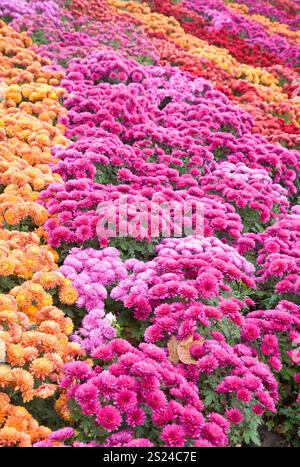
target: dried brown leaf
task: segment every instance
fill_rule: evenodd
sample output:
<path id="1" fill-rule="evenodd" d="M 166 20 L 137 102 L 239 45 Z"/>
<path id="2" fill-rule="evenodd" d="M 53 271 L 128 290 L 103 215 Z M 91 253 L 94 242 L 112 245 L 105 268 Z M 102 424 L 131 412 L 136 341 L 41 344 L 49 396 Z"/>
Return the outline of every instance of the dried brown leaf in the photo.
<path id="1" fill-rule="evenodd" d="M 190 353 L 190 349 L 195 343 L 193 340 L 193 336 L 188 336 L 188 337 L 184 339 L 178 344 L 177 351 L 179 359 L 182 363 L 187 364 L 191 364 L 195 365 L 197 364 L 197 360 L 196 360 L 192 357 Z"/>
<path id="2" fill-rule="evenodd" d="M 173 334 L 167 344 L 167 346 L 169 353 L 169 361 L 174 364 L 177 364 L 179 361 L 178 353 L 177 352 L 178 342 L 175 336 Z"/>
<path id="3" fill-rule="evenodd" d="M 171 363 L 175 364 L 179 363 L 179 361 L 185 364 L 191 364 L 196 365 L 197 361 L 191 356 L 190 352 L 190 348 L 195 344 L 200 341 L 193 341 L 193 336 L 191 335 L 180 341 L 179 342 L 173 334 L 168 342 L 167 346 L 169 353 L 169 359 Z"/>

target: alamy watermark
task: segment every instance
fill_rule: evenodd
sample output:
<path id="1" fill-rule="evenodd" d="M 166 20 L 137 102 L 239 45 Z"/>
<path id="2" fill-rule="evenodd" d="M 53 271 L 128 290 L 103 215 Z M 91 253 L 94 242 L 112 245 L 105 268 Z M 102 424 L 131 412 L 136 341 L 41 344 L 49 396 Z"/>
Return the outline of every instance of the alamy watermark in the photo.
<path id="1" fill-rule="evenodd" d="M 297 78 L 292 84 L 296 86 L 291 95 L 291 100 L 293 101 L 299 99 L 300 102 L 300 78 Z"/>
<path id="2" fill-rule="evenodd" d="M 4 100 L 7 88 L 8 88 L 8 85 L 6 83 L 4 79 L 0 79 L 0 101 L 3 100 Z"/>
<path id="3" fill-rule="evenodd" d="M 136 197 L 133 202 L 131 197 L 126 195 L 121 195 L 116 200 L 100 203 L 97 208 L 99 219 L 97 226 L 97 234 L 99 238 L 122 237 L 131 237 L 140 239 L 149 238 L 172 237 L 180 237 L 192 235 L 196 237 L 202 237 L 204 232 L 204 208 L 203 203 L 195 200 L 180 201 L 165 201 L 161 203 L 154 201 L 150 201 L 141 197 Z"/>
<path id="4" fill-rule="evenodd" d="M 295 363 L 299 365 L 300 365 L 300 337 L 296 337 L 292 342 L 292 346 L 295 347 L 296 347 L 291 353 L 291 360 Z"/>
<path id="5" fill-rule="evenodd" d="M 6 344 L 3 339 L 0 339 L 0 363 L 5 363 L 6 359 Z"/>

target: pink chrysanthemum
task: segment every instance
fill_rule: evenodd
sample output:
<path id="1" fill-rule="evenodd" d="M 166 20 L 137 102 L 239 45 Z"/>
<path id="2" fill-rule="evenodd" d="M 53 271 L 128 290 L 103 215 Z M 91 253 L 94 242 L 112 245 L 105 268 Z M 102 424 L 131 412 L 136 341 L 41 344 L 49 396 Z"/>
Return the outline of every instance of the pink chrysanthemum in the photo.
<path id="1" fill-rule="evenodd" d="M 164 442 L 167 447 L 184 447 L 185 445 L 185 434 L 183 429 L 180 425 L 174 424 L 169 424 L 164 427 L 161 434 L 161 438 Z"/>
<path id="2" fill-rule="evenodd" d="M 231 409 L 227 409 L 225 413 L 228 420 L 232 422 L 232 423 L 236 425 L 240 424 L 243 420 L 244 418 L 242 414 L 239 409 L 233 408 Z"/>
<path id="3" fill-rule="evenodd" d="M 97 416 L 96 419 L 98 424 L 102 426 L 105 430 L 110 432 L 116 430 L 120 426 L 122 422 L 122 418 L 119 411 L 114 407 L 108 405 L 98 410 Z"/>

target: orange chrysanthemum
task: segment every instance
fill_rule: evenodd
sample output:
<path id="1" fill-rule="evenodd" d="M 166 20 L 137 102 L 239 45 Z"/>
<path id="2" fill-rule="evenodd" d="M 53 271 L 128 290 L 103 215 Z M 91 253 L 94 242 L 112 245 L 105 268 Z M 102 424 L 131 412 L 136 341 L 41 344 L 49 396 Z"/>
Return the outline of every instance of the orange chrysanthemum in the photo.
<path id="1" fill-rule="evenodd" d="M 44 380 L 53 372 L 54 368 L 53 363 L 48 360 L 45 358 L 38 358 L 31 363 L 30 368 L 30 372 L 37 378 L 43 381 Z"/>
<path id="2" fill-rule="evenodd" d="M 14 446 L 19 443 L 21 434 L 20 433 L 16 428 L 12 427 L 8 427 L 4 426 L 6 427 L 0 429 L 0 446 L 4 446 L 9 447 Z"/>
<path id="3" fill-rule="evenodd" d="M 13 366 L 20 366 L 18 367 L 24 366 L 25 362 L 26 362 L 25 357 L 25 352 L 23 347 L 19 344 L 9 344 L 7 347 L 7 362 Z"/>
<path id="4" fill-rule="evenodd" d="M 7 365 L 1 364 L 0 367 L 0 388 L 4 388 L 10 385 L 14 380 L 14 379 L 11 368 Z"/>

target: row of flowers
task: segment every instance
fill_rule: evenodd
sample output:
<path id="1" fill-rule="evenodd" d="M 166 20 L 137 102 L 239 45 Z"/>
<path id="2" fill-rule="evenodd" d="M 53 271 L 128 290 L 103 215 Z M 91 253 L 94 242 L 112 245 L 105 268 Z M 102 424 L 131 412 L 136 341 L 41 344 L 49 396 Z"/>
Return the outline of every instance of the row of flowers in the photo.
<path id="1" fill-rule="evenodd" d="M 68 339 L 74 330 L 71 319 L 65 316 L 62 310 L 54 306 L 51 292 L 56 290 L 63 304 L 72 303 L 77 300 L 77 293 L 69 281 L 56 271 L 58 255 L 47 243 L 42 227 L 48 217 L 48 212 L 38 203 L 39 191 L 61 178 L 51 171 L 49 164 L 52 159 L 51 150 L 52 145 L 65 145 L 69 142 L 63 135 L 63 127 L 55 122 L 64 111 L 59 101 L 63 90 L 57 87 L 62 77 L 61 73 L 47 70 L 48 61 L 33 52 L 31 39 L 25 34 L 16 32 L 1 21 L 0 25 L 1 61 L 1 77 L 0 129 L 1 133 L 0 152 L 0 216 L 1 222 L 0 239 L 0 335 L 1 349 L 0 384 L 1 411 L 0 422 L 0 446 L 28 446 L 44 438 L 52 431 L 39 423 L 31 412 L 30 401 L 52 397 L 58 388 L 59 377 L 63 364 L 82 354 L 82 348 Z M 25 403 L 29 411 L 19 404 Z"/>
<path id="2" fill-rule="evenodd" d="M 41 44 L 40 53 L 65 66 L 71 57 L 82 57 L 91 49 L 106 46 L 119 49 L 124 53 L 143 63 L 149 64 L 156 63 L 160 55 L 161 61 L 166 60 L 198 75 L 212 80 L 215 86 L 256 117 L 256 124 L 253 130 L 264 134 L 273 142 L 279 142 L 285 146 L 298 148 L 299 144 L 299 129 L 296 124 L 299 106 L 297 74 L 276 56 L 278 44 L 272 53 L 257 45 L 253 52 L 243 37 L 232 36 L 234 18 L 226 17 L 225 23 L 230 26 L 230 35 L 224 27 L 221 32 L 213 24 L 206 26 L 209 19 L 201 17 L 201 10 L 195 11 L 180 4 L 173 5 L 169 0 L 151 4 L 161 13 L 155 13 L 153 20 L 168 22 L 171 14 L 174 18 L 173 22 L 178 30 L 174 41 L 168 26 L 158 32 L 157 27 L 146 29 L 148 39 L 141 28 L 137 29 L 136 22 L 141 23 L 135 16 L 129 16 L 131 5 L 121 2 L 125 9 L 117 11 L 114 5 L 110 6 L 104 1 L 96 0 L 86 3 L 73 1 L 70 6 L 76 11 L 87 13 L 102 21 L 95 21 L 82 16 L 75 18 L 71 16 L 68 10 L 61 9 L 51 0 L 42 3 L 31 1 L 30 5 L 22 0 L 16 3 L 7 2 L 3 0 L 2 13 L 12 19 L 12 25 L 19 30 L 27 30 Z M 213 57 L 223 54 L 225 50 L 229 51 L 233 60 L 237 59 L 241 62 L 247 63 L 248 58 L 251 71 L 254 64 L 260 64 L 260 55 L 262 55 L 262 71 L 272 76 L 271 81 L 253 85 L 246 80 L 237 80 L 232 77 L 232 72 L 222 65 L 225 59 L 221 58 L 221 65 L 214 62 Z M 187 47 L 176 39 L 178 34 L 189 39 L 199 37 L 199 46 L 196 54 L 194 45 Z M 213 56 L 205 54 L 207 42 L 217 46 L 212 49 Z M 150 10 L 144 9 L 144 19 L 151 18 Z M 112 32 L 109 21 L 113 21 L 114 27 Z M 246 23 L 245 30 L 250 30 L 250 26 Z M 261 36 L 265 31 L 259 31 L 257 35 Z M 290 53 L 289 46 L 286 54 Z"/>
<path id="3" fill-rule="evenodd" d="M 224 15 L 226 19 L 225 23 L 230 30 L 230 34 L 224 26 L 221 31 L 214 23 L 209 23 L 211 17 L 207 15 L 203 18 L 200 10 L 195 11 L 186 4 L 174 4 L 168 0 L 149 3 L 154 10 L 153 15 L 148 7 L 129 2 L 109 3 L 113 7 L 117 6 L 119 14 L 134 12 L 133 20 L 137 19 L 144 24 L 147 34 L 160 52 L 161 63 L 167 62 L 179 66 L 197 75 L 212 80 L 215 86 L 256 117 L 256 123 L 254 131 L 264 134 L 273 142 L 277 142 L 289 147 L 299 147 L 299 128 L 295 123 L 299 111 L 298 78 L 293 68 L 286 68 L 284 62 L 276 56 L 278 52 L 278 44 L 273 48 L 266 44 L 249 45 L 244 38 L 237 35 L 233 37 L 232 32 L 235 20 L 242 21 L 238 16 L 233 18 Z M 92 17 L 101 18 L 105 5 L 97 0 L 85 3 L 75 0 L 72 4 L 76 10 L 88 12 Z M 250 67 L 243 65 L 242 77 L 244 81 L 232 79 L 233 67 L 226 65 L 227 56 L 234 64 L 236 59 L 243 63 L 249 63 Z M 253 20 L 250 26 L 247 21 L 240 35 L 254 27 L 255 37 L 264 33 L 269 38 L 260 24 L 260 30 L 257 34 Z M 258 68 L 252 68 L 257 64 L 261 65 L 264 78 L 261 84 L 257 84 L 256 74 L 260 72 Z M 211 49 L 211 53 L 207 53 L 207 43 L 218 46 Z M 286 46 L 286 52 L 290 60 L 290 46 Z M 210 13 L 216 12 L 221 8 L 218 4 L 218 10 L 209 9 Z M 143 16 L 136 14 L 142 8 Z M 226 50 L 232 55 L 223 56 Z M 214 58 L 223 55 L 219 62 Z M 147 27 L 148 19 L 152 23 Z M 196 38 L 202 39 L 195 43 Z M 280 35 L 278 40 L 284 39 Z"/>

